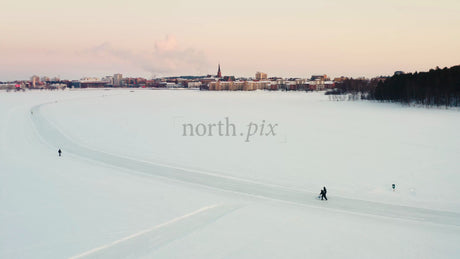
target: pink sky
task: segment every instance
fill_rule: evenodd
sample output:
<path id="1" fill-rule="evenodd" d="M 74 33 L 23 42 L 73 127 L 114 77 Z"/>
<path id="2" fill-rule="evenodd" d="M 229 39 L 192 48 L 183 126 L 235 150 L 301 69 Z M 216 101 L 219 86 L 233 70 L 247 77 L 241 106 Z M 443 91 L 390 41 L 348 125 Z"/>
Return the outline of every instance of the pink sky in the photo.
<path id="1" fill-rule="evenodd" d="M 205 0 L 189 1 L 184 0 L 154 1 L 84 0 L 71 2 L 52 0 L 33 1 L 7 0 L 2 2 L 0 21 L 0 80 L 26 79 L 33 75 L 78 79 L 85 76 L 101 76 L 122 73 L 127 76 L 143 76 L 192 75 L 215 74 L 220 61 L 224 75 L 253 76 L 256 71 L 267 72 L 269 76 L 302 77 L 325 73 L 331 76 L 364 76 L 391 75 L 395 70 L 412 71 L 425 71 L 436 66 L 445 67 L 460 64 L 460 0 L 419 1 L 321 0 L 250 1 L 236 0 L 226 2 Z"/>

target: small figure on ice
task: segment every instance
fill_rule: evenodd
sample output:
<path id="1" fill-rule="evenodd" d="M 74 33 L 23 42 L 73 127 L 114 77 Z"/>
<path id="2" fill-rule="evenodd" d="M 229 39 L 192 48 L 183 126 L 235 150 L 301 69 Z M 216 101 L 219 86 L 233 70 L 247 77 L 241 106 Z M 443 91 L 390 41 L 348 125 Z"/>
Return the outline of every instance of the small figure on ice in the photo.
<path id="1" fill-rule="evenodd" d="M 59 157 L 61 157 L 61 153 L 62 153 L 61 149 L 59 149 L 58 152 Z"/>
<path id="2" fill-rule="evenodd" d="M 395 184 L 392 184 L 393 193 L 395 190 Z"/>
<path id="3" fill-rule="evenodd" d="M 327 201 L 326 193 L 327 193 L 326 187 L 323 187 L 323 188 L 320 193 L 321 200 L 325 199 Z"/>

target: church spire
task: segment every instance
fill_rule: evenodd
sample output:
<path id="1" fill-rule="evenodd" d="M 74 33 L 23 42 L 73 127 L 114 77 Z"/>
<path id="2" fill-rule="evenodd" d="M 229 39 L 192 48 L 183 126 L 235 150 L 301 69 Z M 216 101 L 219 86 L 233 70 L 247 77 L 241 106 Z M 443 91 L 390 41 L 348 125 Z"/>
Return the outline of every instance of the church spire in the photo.
<path id="1" fill-rule="evenodd" d="M 222 77 L 220 65 L 220 64 L 219 62 L 218 68 L 217 77 L 220 78 Z"/>

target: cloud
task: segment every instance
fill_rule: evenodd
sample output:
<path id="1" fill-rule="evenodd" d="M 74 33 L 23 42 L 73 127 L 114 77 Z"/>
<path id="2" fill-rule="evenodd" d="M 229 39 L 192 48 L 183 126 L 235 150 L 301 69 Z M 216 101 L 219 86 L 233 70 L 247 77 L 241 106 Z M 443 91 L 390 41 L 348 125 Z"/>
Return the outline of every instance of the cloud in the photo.
<path id="1" fill-rule="evenodd" d="M 87 54 L 103 60 L 116 60 L 126 62 L 140 68 L 144 71 L 151 73 L 153 75 L 164 75 L 178 73 L 198 73 L 202 72 L 208 63 L 205 55 L 203 51 L 192 48 L 181 48 L 178 43 L 175 37 L 167 35 L 163 40 L 155 41 L 151 50 L 138 50 L 134 51 L 115 47 L 112 43 L 106 42 L 84 52 Z"/>
<path id="2" fill-rule="evenodd" d="M 173 36 L 167 35 L 165 39 L 155 42 L 155 47 L 156 51 L 162 52 L 169 51 L 173 51 L 177 49 L 177 41 L 175 37 Z"/>

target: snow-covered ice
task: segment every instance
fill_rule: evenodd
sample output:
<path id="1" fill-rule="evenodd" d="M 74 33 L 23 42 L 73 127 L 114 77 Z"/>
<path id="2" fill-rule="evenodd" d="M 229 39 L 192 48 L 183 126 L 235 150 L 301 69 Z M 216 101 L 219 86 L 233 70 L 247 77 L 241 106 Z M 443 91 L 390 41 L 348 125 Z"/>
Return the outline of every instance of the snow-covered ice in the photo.
<path id="1" fill-rule="evenodd" d="M 0 258 L 124 258 L 128 257 L 183 258 L 307 258 L 311 257 L 380 258 L 457 258 L 460 254 L 460 194 L 457 189 L 460 182 L 460 112 L 456 110 L 428 109 L 369 102 L 333 102 L 320 93 L 290 92 L 211 92 L 176 90 L 70 90 L 57 92 L 0 93 Z M 183 124 L 216 124 L 227 119 L 236 126 L 237 136 L 219 136 L 215 130 L 212 136 L 183 136 Z M 247 125 L 251 123 L 276 125 L 275 136 L 254 135 L 247 143 Z M 314 199 L 324 184 L 328 189 L 328 202 Z M 56 156 L 58 148 L 63 149 L 63 157 Z M 395 182 L 396 192 L 390 188 Z"/>

